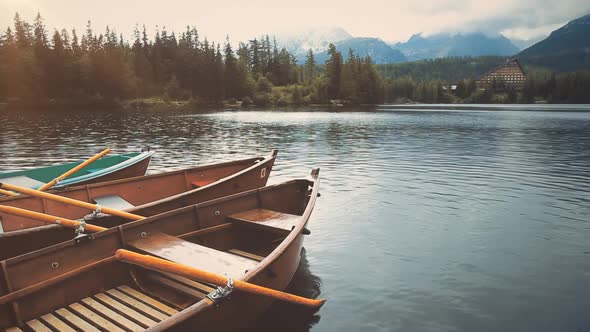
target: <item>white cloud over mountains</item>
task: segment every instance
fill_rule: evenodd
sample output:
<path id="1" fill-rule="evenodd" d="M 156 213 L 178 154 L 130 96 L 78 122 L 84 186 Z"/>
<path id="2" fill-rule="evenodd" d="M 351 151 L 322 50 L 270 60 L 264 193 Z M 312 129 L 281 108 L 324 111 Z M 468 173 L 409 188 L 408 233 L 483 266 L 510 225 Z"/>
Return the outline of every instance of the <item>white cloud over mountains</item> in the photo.
<path id="1" fill-rule="evenodd" d="M 268 0 L 225 0 L 221 1 L 203 0 L 196 1 L 184 0 L 150 1 L 128 0 L 123 1 L 111 0 L 0 0 L 0 28 L 4 29 L 11 23 L 16 10 L 26 19 L 31 21 L 39 10 L 44 16 L 49 27 L 65 27 L 83 29 L 89 18 L 97 31 L 102 31 L 107 24 L 129 37 L 136 23 L 143 24 L 153 31 L 156 25 L 167 26 L 169 30 L 183 31 L 186 25 L 195 25 L 206 36 L 213 40 L 223 41 L 228 33 L 232 40 L 244 40 L 263 33 L 304 30 L 310 27 L 337 26 L 342 27 L 353 35 L 378 37 L 388 41 L 403 41 L 419 31 L 428 34 L 443 32 L 467 32 L 480 31 L 491 35 L 501 33 L 510 38 L 521 39 L 533 39 L 545 35 L 565 22 L 590 13 L 590 0 L 563 0 L 559 1 L 537 0 L 499 0 L 493 1 L 465 0 L 422 0 L 418 1 L 396 0 L 367 0 L 360 2 L 325 0 L 272 1 Z"/>

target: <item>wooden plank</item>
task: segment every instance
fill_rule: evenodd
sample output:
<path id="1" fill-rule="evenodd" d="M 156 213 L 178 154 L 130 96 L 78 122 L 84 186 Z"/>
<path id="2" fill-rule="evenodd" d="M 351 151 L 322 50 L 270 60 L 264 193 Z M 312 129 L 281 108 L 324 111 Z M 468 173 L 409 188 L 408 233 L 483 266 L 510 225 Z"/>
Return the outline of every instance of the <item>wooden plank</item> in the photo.
<path id="1" fill-rule="evenodd" d="M 245 211 L 230 215 L 229 218 L 239 221 L 254 223 L 265 226 L 290 231 L 301 221 L 301 216 L 285 213 L 264 209 L 254 209 Z"/>
<path id="2" fill-rule="evenodd" d="M 187 278 L 168 273 L 160 272 L 163 275 L 170 279 L 172 279 L 189 286 L 197 289 L 206 293 L 209 293 L 216 289 L 208 285 L 195 281 L 191 280 Z"/>
<path id="3" fill-rule="evenodd" d="M 129 306 L 124 304 L 109 296 L 103 293 L 92 296 L 96 299 L 108 307 L 109 307 L 122 315 L 130 319 L 143 326 L 144 328 L 154 326 L 157 322 L 147 317 L 133 309 Z"/>
<path id="4" fill-rule="evenodd" d="M 169 315 L 174 315 L 178 313 L 178 310 L 175 309 L 157 300 L 130 287 L 125 285 L 117 287 L 118 289 L 124 293 L 133 297 Z"/>
<path id="5" fill-rule="evenodd" d="M 48 314 L 41 316 L 41 319 L 49 326 L 55 329 L 60 332 L 76 332 L 75 330 L 58 318 L 52 314 Z"/>
<path id="6" fill-rule="evenodd" d="M 108 320 L 91 310 L 78 303 L 74 303 L 69 306 L 71 310 L 95 325 L 100 327 L 108 331 L 119 332 L 126 332 L 122 329 Z"/>
<path id="7" fill-rule="evenodd" d="M 188 266 L 237 279 L 241 278 L 247 271 L 256 267 L 257 263 L 253 260 L 210 248 L 180 239 L 180 238 L 161 233 L 154 233 L 145 238 L 140 238 L 128 244 L 138 249 L 155 256 Z"/>
<path id="8" fill-rule="evenodd" d="M 64 308 L 62 308 L 54 312 L 59 316 L 65 321 L 66 321 L 79 330 L 86 332 L 100 332 L 100 330 L 91 325 L 76 315 Z"/>
<path id="9" fill-rule="evenodd" d="M 132 307 L 146 315 L 158 321 L 158 322 L 165 319 L 170 316 L 167 315 L 132 297 L 122 292 L 115 289 L 107 290 L 108 295 Z"/>
<path id="10" fill-rule="evenodd" d="M 237 249 L 229 249 L 228 252 L 244 257 L 252 259 L 257 261 L 261 261 L 266 257 L 261 256 L 251 253 L 247 252 Z"/>
<path id="11" fill-rule="evenodd" d="M 143 327 L 135 323 L 123 316 L 119 314 L 108 308 L 102 304 L 91 298 L 85 298 L 81 301 L 92 309 L 104 316 L 107 317 L 114 322 L 118 324 L 124 328 L 131 331 L 143 331 L 144 329 Z"/>
<path id="12" fill-rule="evenodd" d="M 207 294 L 182 284 L 178 282 L 165 277 L 159 274 L 151 273 L 146 276 L 155 282 L 172 289 L 199 300 L 205 298 Z"/>
<path id="13" fill-rule="evenodd" d="M 34 319 L 27 322 L 26 325 L 34 331 L 37 332 L 53 332 L 51 329 L 38 320 L 36 319 Z"/>
<path id="14" fill-rule="evenodd" d="M 6 331 L 7 332 L 24 332 L 18 327 L 9 327 L 11 328 L 7 328 Z"/>

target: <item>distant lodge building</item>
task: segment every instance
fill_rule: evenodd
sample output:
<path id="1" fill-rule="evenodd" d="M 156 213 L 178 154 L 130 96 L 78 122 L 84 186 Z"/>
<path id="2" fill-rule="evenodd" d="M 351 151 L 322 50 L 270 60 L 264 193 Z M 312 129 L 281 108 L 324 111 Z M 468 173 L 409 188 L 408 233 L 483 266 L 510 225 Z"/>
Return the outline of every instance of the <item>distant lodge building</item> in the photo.
<path id="1" fill-rule="evenodd" d="M 495 69 L 488 72 L 475 81 L 477 87 L 483 89 L 493 86 L 499 89 L 502 89 L 510 87 L 517 89 L 522 89 L 526 81 L 526 77 L 522 68 L 522 67 L 517 59 L 510 59 L 503 65 Z"/>

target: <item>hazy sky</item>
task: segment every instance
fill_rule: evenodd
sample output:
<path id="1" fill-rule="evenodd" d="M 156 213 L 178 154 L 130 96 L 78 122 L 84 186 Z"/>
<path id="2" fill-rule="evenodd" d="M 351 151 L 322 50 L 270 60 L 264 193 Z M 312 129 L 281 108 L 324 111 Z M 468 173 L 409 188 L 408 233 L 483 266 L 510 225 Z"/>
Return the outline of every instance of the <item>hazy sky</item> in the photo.
<path id="1" fill-rule="evenodd" d="M 187 25 L 195 25 L 202 35 L 216 41 L 224 40 L 227 33 L 234 42 L 260 35 L 322 27 L 342 27 L 354 36 L 365 36 L 378 37 L 388 41 L 404 41 L 414 33 L 421 32 L 428 34 L 439 32 L 480 31 L 490 34 L 501 33 L 510 38 L 529 39 L 544 35 L 570 20 L 590 13 L 590 0 L 521 0 L 517 1 L 501 0 L 488 1 L 472 0 L 371 0 L 358 1 L 337 0 L 294 0 L 286 1 L 272 0 L 196 0 L 192 1 L 174 0 L 155 1 L 121 0 L 0 0 L 0 27 L 3 31 L 11 23 L 16 11 L 29 22 L 40 11 L 48 27 L 73 28 L 83 31 L 86 22 L 90 19 L 95 30 L 102 32 L 107 24 L 128 38 L 136 23 L 145 24 L 150 32 L 154 31 L 156 25 L 165 26 L 170 30 L 181 31 Z"/>

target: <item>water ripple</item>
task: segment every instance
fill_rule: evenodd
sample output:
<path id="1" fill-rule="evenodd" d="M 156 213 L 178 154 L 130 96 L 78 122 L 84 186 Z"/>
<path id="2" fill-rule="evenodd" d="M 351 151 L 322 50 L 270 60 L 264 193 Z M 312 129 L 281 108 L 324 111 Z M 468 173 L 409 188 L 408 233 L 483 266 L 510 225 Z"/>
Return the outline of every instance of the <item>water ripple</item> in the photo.
<path id="1" fill-rule="evenodd" d="M 306 109 L 295 111 L 233 111 L 213 113 L 168 112 L 21 113 L 0 113 L 0 170 L 20 169 L 84 158 L 106 145 L 118 153 L 129 152 L 148 146 L 157 151 L 149 172 L 156 173 L 190 166 L 269 153 L 273 147 L 281 150 L 269 183 L 307 176 L 312 167 L 322 167 L 322 194 L 311 222 L 312 235 L 305 240 L 311 271 L 323 279 L 322 296 L 329 299 L 315 328 L 319 330 L 417 330 L 421 331 L 576 330 L 590 326 L 590 317 L 580 309 L 590 307 L 588 240 L 590 230 L 590 112 L 532 112 L 516 111 L 471 112 L 449 111 L 328 112 Z"/>

